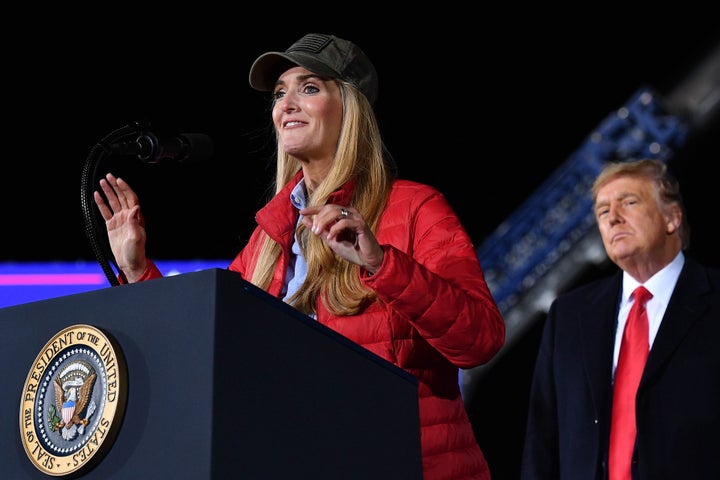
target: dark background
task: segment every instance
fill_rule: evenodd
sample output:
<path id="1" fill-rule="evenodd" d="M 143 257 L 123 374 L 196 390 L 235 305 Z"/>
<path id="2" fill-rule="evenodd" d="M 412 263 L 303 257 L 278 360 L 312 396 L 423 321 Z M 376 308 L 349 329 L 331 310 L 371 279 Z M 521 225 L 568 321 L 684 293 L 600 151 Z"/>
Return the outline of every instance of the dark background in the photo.
<path id="1" fill-rule="evenodd" d="M 349 29 L 339 22 L 309 28 L 303 24 L 252 32 L 226 18 L 229 12 L 188 12 L 181 24 L 158 20 L 132 23 L 88 22 L 83 29 L 65 23 L 35 27 L 36 47 L 28 42 L 23 53 L 11 51 L 6 78 L 5 174 L 0 177 L 3 204 L 5 208 L 2 260 L 94 259 L 84 231 L 80 200 L 81 172 L 93 146 L 111 132 L 134 121 L 147 121 L 158 134 L 205 133 L 214 139 L 216 150 L 212 160 L 198 164 L 143 164 L 130 157 L 111 169 L 125 178 L 137 189 L 148 222 L 150 254 L 157 258 L 233 258 L 252 230 L 254 212 L 263 204 L 273 165 L 267 95 L 251 90 L 247 82 L 248 67 L 259 54 L 271 49 L 283 50 L 307 31 L 330 32 L 356 41 L 374 61 L 381 77 L 377 110 L 385 141 L 398 163 L 401 176 L 433 184 L 446 194 L 478 245 L 559 166 L 607 115 L 624 104 L 638 88 L 647 84 L 667 93 L 720 39 L 720 28 L 703 12 L 629 17 L 626 12 L 565 22 L 544 23 L 505 21 L 493 18 L 447 20 L 440 16 L 404 35 L 380 21 Z M 681 172 L 699 244 L 705 236 L 703 210 L 715 201 L 694 187 L 713 180 L 707 173 L 717 159 L 717 129 L 706 135 Z"/>
<path id="2" fill-rule="evenodd" d="M 414 10 L 399 6 L 396 18 L 365 10 L 324 23 L 300 19 L 300 13 L 320 18 L 328 14 L 318 4 L 295 4 L 260 15 L 204 8 L 178 12 L 178 17 L 145 16 L 142 9 L 95 16 L 83 21 L 59 20 L 50 15 L 32 21 L 5 55 L 5 173 L 0 176 L 3 233 L 1 261 L 42 261 L 95 259 L 85 232 L 81 204 L 81 174 L 93 146 L 112 131 L 136 121 L 149 122 L 154 132 L 164 136 L 197 132 L 212 136 L 216 153 L 210 161 L 186 165 L 168 161 L 149 165 L 132 158 L 108 159 L 108 169 L 130 181 L 140 196 L 149 234 L 148 250 L 151 257 L 169 259 L 231 259 L 244 244 L 253 227 L 253 214 L 264 202 L 273 170 L 268 95 L 251 90 L 246 79 L 251 62 L 266 50 L 283 50 L 308 31 L 331 33 L 355 41 L 373 60 L 381 77 L 377 111 L 385 141 L 398 163 L 400 176 L 432 184 L 445 193 L 477 245 L 520 205 L 585 139 L 606 116 L 624 104 L 641 86 L 648 85 L 668 94 L 720 40 L 716 17 L 701 9 L 674 7 L 673 11 L 590 10 L 586 12 L 530 10 L 516 6 L 470 14 L 464 9 Z M 487 399 L 471 414 L 496 479 L 515 478 L 528 374 L 537 339 L 530 335 L 519 356 L 508 356 L 489 382 Z M 715 193 L 720 127 L 717 122 L 693 136 L 672 163 L 682 183 L 693 231 L 692 256 L 720 267 L 714 236 L 718 202 Z"/>

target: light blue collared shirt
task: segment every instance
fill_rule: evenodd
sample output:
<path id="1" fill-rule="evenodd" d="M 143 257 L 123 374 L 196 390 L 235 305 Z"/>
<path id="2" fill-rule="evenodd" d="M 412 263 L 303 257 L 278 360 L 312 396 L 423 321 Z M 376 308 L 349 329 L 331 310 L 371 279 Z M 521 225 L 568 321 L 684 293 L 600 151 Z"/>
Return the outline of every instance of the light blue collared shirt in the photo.
<path id="1" fill-rule="evenodd" d="M 283 301 L 287 301 L 295 292 L 297 292 L 307 277 L 307 265 L 305 260 L 301 253 L 297 235 L 297 228 L 294 237 L 294 241 L 291 249 L 292 253 L 286 274 Z M 294 207 L 300 210 L 306 207 L 305 184 L 303 177 L 290 194 L 290 200 Z M 299 216 L 298 223 L 302 220 Z"/>

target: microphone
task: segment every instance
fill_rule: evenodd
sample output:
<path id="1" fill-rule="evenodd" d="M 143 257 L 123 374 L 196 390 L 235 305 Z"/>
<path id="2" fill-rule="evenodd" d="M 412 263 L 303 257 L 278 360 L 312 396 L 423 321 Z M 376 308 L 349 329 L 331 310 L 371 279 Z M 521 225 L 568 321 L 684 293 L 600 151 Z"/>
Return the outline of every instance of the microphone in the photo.
<path id="1" fill-rule="evenodd" d="M 113 154 L 124 155 L 137 155 L 140 160 L 147 163 L 156 163 L 166 160 L 173 160 L 182 163 L 190 163 L 209 159 L 214 154 L 214 145 L 212 140 L 208 135 L 193 133 L 181 134 L 175 137 L 167 139 L 160 139 L 154 134 L 150 132 L 140 134 L 133 142 L 118 143 L 110 145 L 110 150 Z"/>

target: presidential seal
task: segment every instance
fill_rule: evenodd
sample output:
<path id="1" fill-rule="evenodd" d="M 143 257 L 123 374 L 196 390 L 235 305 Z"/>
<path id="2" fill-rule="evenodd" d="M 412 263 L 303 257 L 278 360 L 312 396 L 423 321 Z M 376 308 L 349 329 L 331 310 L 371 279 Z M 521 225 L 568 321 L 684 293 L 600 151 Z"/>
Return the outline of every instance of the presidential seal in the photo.
<path id="1" fill-rule="evenodd" d="M 37 356 L 28 373 L 21 396 L 19 424 L 23 445 L 27 455 L 34 466 L 46 474 L 54 476 L 63 476 L 92 468 L 109 449 L 115 437 L 124 413 L 127 392 L 125 360 L 115 342 L 94 326 L 80 324 L 66 328 L 50 339 Z"/>

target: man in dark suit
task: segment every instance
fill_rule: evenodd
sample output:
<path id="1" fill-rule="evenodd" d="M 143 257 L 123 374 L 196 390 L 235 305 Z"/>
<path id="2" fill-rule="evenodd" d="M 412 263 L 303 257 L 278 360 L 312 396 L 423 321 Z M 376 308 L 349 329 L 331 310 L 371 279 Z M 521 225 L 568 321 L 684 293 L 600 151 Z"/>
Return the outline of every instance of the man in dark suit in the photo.
<path id="1" fill-rule="evenodd" d="M 689 231 L 679 186 L 660 160 L 608 163 L 596 178 L 592 191 L 596 219 L 607 255 L 620 269 L 617 273 L 558 296 L 548 312 L 532 381 L 521 473 L 522 480 L 546 479 L 597 480 L 720 479 L 720 271 L 699 264 L 684 253 L 689 243 Z M 615 368 L 619 358 L 625 324 L 634 299 L 633 291 L 641 284 L 653 295 L 646 305 L 647 317 L 646 362 L 640 368 L 634 407 L 635 422 L 629 422 L 632 431 L 626 461 L 619 475 L 610 472 L 609 464 L 623 456 L 610 447 L 620 427 L 612 422 Z"/>

